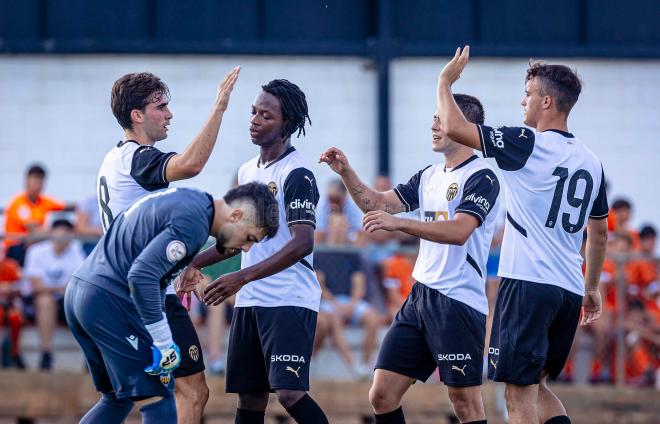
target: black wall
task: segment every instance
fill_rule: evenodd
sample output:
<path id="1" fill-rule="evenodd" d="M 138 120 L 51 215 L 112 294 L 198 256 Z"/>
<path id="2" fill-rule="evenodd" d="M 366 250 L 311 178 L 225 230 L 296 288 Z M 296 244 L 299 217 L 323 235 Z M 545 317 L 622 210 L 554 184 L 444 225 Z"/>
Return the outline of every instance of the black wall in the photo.
<path id="1" fill-rule="evenodd" d="M 540 56 L 660 57 L 660 0 L 340 0 L 0 0 L 0 53 L 113 53 L 204 53 L 301 54 L 372 56 L 386 54 L 390 56 L 446 55 L 458 45 L 470 43 L 475 54 L 495 56 Z"/>

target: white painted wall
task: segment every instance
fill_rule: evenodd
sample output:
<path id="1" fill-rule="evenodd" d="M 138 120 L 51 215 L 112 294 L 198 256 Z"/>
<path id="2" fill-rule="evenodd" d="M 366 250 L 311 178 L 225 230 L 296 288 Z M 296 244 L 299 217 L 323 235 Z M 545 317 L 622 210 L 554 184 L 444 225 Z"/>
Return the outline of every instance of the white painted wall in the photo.
<path id="1" fill-rule="evenodd" d="M 343 149 L 365 180 L 372 181 L 376 171 L 377 153 L 376 75 L 365 60 L 349 58 L 300 58 L 224 56 L 87 56 L 0 56 L 0 205 L 6 204 L 14 193 L 22 189 L 24 169 L 35 160 L 44 163 L 50 172 L 47 193 L 69 201 L 77 201 L 93 193 L 96 171 L 104 155 L 123 135 L 109 108 L 110 88 L 115 79 L 124 73 L 145 70 L 158 74 L 168 83 L 173 96 L 171 106 L 174 116 L 168 139 L 157 144 L 164 151 L 181 151 L 205 121 L 219 82 L 231 67 L 240 64 L 243 69 L 224 120 L 216 150 L 203 174 L 185 183 L 204 189 L 216 195 L 223 194 L 239 164 L 258 153 L 248 139 L 248 121 L 251 102 L 262 84 L 274 78 L 285 77 L 300 85 L 307 95 L 313 124 L 304 139 L 294 140 L 294 144 L 310 159 L 323 192 L 325 184 L 332 175 L 325 166 L 315 165 L 319 154 L 328 146 L 335 145 Z M 634 223 L 651 221 L 660 227 L 660 202 L 653 172 L 660 166 L 660 61 L 566 60 L 561 61 L 577 68 L 584 81 L 583 92 L 569 122 L 570 129 L 602 158 L 611 187 L 610 200 L 622 194 L 632 200 L 635 207 Z M 392 174 L 394 183 L 404 182 L 415 172 L 435 160 L 430 149 L 430 127 L 435 105 L 435 78 L 446 58 L 397 60 L 392 67 Z M 485 106 L 487 124 L 521 125 L 522 112 L 519 102 L 522 96 L 526 59 L 473 59 L 454 90 L 478 96 Z"/>
<path id="2" fill-rule="evenodd" d="M 0 56 L 0 183 L 0 204 L 5 205 L 16 192 L 22 189 L 25 168 L 34 161 L 45 163 L 49 172 L 46 193 L 65 200 L 76 201 L 94 193 L 96 173 L 105 154 L 124 136 L 111 111 L 109 104 L 111 85 L 124 73 L 147 70 L 159 75 L 169 86 L 172 96 L 170 107 L 174 116 L 167 139 L 156 144 L 163 151 L 182 151 L 203 125 L 213 104 L 218 84 L 233 66 L 242 65 L 242 70 L 223 121 L 216 147 L 202 175 L 178 185 L 193 185 L 216 195 L 224 195 L 234 174 L 243 162 L 259 153 L 250 140 L 248 129 L 252 101 L 261 90 L 260 86 L 275 78 L 286 78 L 298 84 L 307 96 L 312 125 L 307 128 L 306 137 L 294 140 L 294 145 L 308 157 L 319 180 L 325 182 L 332 173 L 325 166 L 315 165 L 325 147 L 335 144 L 342 145 L 355 160 L 355 164 L 366 176 L 375 174 L 376 119 L 375 76 L 362 59 L 343 59 L 226 57 L 160 56 L 66 56 L 52 57 Z"/>

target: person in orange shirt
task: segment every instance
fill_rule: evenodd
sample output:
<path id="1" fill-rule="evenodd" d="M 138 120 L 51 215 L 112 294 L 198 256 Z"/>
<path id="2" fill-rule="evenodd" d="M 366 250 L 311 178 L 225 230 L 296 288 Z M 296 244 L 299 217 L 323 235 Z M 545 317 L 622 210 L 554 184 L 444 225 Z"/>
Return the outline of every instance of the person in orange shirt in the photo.
<path id="1" fill-rule="evenodd" d="M 383 284 L 386 291 L 388 316 L 390 320 L 392 320 L 411 291 L 414 280 L 412 276 L 416 253 L 411 251 L 412 247 L 407 251 L 398 250 L 394 255 L 383 262 Z"/>
<path id="2" fill-rule="evenodd" d="M 2 368 L 9 367 L 13 363 L 17 368 L 24 369 L 25 366 L 19 353 L 19 344 L 20 332 L 23 320 L 23 316 L 20 310 L 16 308 L 13 301 L 19 293 L 19 286 L 21 276 L 20 267 L 17 261 L 3 256 L 2 246 L 0 246 L 0 325 L 8 327 L 9 331 L 8 337 L 4 337 L 2 343 Z"/>
<path id="3" fill-rule="evenodd" d="M 634 229 L 630 227 L 630 222 L 632 215 L 632 205 L 628 200 L 621 198 L 614 201 L 612 204 L 610 212 L 614 218 L 614 222 L 608 222 L 608 229 L 618 234 L 624 234 L 631 238 L 633 251 L 639 251 L 639 233 Z"/>
<path id="4" fill-rule="evenodd" d="M 65 210 L 66 204 L 42 194 L 46 177 L 46 170 L 41 165 L 32 165 L 27 170 L 25 191 L 15 196 L 10 202 L 5 211 L 5 230 L 6 236 L 5 245 L 7 257 L 15 259 L 22 266 L 24 262 L 26 250 L 31 241 L 11 236 L 37 235 L 45 231 L 44 226 L 46 216 L 49 212 Z"/>
<path id="5" fill-rule="evenodd" d="M 630 283 L 638 287 L 640 297 L 653 297 L 658 290 L 658 262 L 654 258 L 657 234 L 656 230 L 651 225 L 647 225 L 641 228 L 639 235 L 640 243 L 640 257 L 630 262 Z"/>

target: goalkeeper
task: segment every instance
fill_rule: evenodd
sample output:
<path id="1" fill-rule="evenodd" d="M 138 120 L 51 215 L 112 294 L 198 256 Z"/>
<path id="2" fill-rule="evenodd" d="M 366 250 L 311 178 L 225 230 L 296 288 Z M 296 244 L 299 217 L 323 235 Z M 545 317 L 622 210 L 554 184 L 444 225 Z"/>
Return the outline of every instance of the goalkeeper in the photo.
<path id="1" fill-rule="evenodd" d="M 209 194 L 195 189 L 175 188 L 159 191 L 141 198 L 116 218 L 91 254 L 74 274 L 65 291 L 65 310 L 68 326 L 84 352 L 92 379 L 102 398 L 82 418 L 81 423 L 122 423 L 135 404 L 139 405 L 143 423 L 177 423 L 177 418 L 171 373 L 179 366 L 182 353 L 174 342 L 164 311 L 165 290 L 174 275 L 188 264 L 210 235 L 214 236 L 221 255 L 232 256 L 239 250 L 248 251 L 253 244 L 275 235 L 278 228 L 278 219 L 268 219 L 268 213 L 277 216 L 277 202 L 265 184 L 251 183 L 232 188 L 222 199 L 214 200 Z"/>

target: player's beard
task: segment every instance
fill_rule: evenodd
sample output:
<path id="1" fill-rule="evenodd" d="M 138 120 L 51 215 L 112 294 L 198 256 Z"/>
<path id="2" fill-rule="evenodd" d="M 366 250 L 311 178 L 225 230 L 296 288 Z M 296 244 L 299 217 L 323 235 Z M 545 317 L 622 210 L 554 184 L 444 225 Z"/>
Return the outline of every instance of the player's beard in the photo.
<path id="1" fill-rule="evenodd" d="M 225 247 L 229 240 L 227 236 L 223 233 L 220 230 L 216 236 L 216 250 L 221 254 L 223 254 L 228 253 L 226 248 Z"/>

